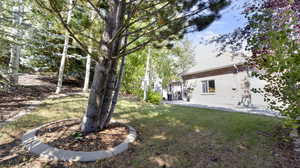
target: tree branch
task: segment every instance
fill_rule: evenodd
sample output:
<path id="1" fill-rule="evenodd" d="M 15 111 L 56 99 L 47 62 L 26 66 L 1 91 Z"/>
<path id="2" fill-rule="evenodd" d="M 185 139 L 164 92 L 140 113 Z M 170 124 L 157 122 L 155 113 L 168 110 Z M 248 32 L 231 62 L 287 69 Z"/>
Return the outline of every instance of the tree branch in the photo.
<path id="1" fill-rule="evenodd" d="M 100 17 L 101 18 L 105 21 L 106 21 L 106 17 L 101 14 L 101 12 L 90 0 L 86 0 L 90 5 L 97 13 Z"/>
<path id="2" fill-rule="evenodd" d="M 64 20 L 62 16 L 58 10 L 52 5 L 50 3 L 50 5 L 53 10 L 54 11 L 50 10 L 51 13 L 55 13 L 60 21 L 64 27 L 68 32 L 71 37 L 80 45 L 84 52 L 90 55 L 94 55 L 93 54 L 89 52 L 87 48 L 75 35 L 69 27 L 69 26 Z"/>
<path id="3" fill-rule="evenodd" d="M 136 47 L 130 49 L 129 48 L 127 52 L 125 49 L 125 51 L 120 53 L 119 57 L 126 56 L 137 51 L 138 50 L 142 49 L 143 48 L 148 44 L 154 40 L 150 39 L 149 40 L 141 44 L 136 46 Z M 128 46 L 127 44 L 126 46 Z"/>

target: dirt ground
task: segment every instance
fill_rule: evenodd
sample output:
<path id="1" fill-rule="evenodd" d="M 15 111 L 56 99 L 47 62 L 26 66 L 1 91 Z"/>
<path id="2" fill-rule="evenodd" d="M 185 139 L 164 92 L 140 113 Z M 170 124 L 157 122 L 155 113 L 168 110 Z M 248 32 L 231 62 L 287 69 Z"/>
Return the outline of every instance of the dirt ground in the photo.
<path id="1" fill-rule="evenodd" d="M 48 95 L 54 94 L 56 87 L 56 81 L 57 83 L 56 77 L 52 76 L 44 76 L 32 74 L 26 74 L 19 76 L 19 85 L 9 91 L 0 91 L 0 123 L 16 115 L 21 111 L 25 109 L 31 105 L 30 101 L 41 100 L 45 99 Z M 62 93 L 76 92 L 80 91 L 80 83 L 77 81 L 68 80 L 64 81 Z"/>

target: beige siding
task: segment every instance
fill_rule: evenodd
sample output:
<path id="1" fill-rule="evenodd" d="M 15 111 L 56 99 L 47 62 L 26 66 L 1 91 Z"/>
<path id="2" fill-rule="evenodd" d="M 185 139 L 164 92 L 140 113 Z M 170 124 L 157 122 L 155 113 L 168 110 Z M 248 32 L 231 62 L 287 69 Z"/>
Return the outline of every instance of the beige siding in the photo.
<path id="1" fill-rule="evenodd" d="M 208 105 L 213 105 L 228 106 L 237 105 L 240 100 L 241 100 L 243 92 L 242 87 L 242 81 L 247 75 L 246 71 L 243 72 L 226 74 L 201 78 L 188 80 L 187 82 L 193 84 L 194 89 L 191 94 L 191 102 L 194 103 Z M 202 93 L 202 86 L 201 81 L 205 80 L 215 80 L 215 89 L 216 89 L 215 93 Z M 251 93 L 253 106 L 266 106 L 266 104 L 263 100 L 263 96 L 262 95 Z M 255 78 L 249 78 L 251 88 L 255 87 L 256 88 L 263 88 L 264 84 L 264 81 L 259 80 Z"/>

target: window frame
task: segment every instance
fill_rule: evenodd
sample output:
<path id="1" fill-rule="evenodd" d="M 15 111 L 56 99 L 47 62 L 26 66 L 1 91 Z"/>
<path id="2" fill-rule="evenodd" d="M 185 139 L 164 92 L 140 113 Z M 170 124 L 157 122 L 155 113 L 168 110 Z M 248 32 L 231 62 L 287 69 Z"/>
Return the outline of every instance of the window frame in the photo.
<path id="1" fill-rule="evenodd" d="M 215 82 L 216 83 L 214 79 L 209 79 L 211 80 L 202 80 L 201 83 L 202 90 L 201 90 L 202 92 L 200 93 L 205 94 L 215 94 L 216 92 L 216 86 Z M 212 82 L 213 80 L 213 84 L 209 82 Z"/>

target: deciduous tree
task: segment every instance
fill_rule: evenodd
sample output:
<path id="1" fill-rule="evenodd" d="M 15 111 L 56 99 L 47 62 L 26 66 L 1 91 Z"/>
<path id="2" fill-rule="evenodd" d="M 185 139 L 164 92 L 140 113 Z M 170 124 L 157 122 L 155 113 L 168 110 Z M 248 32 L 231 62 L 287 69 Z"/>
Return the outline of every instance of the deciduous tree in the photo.
<path id="1" fill-rule="evenodd" d="M 267 0 L 252 4 L 246 8 L 245 15 L 248 19 L 248 23 L 245 27 L 237 29 L 234 33 L 226 35 L 217 40 L 225 43 L 222 49 L 224 49 L 229 46 L 234 51 L 242 50 L 246 43 L 246 50 L 250 51 L 251 55 L 248 59 L 250 66 L 257 70 L 254 74 L 257 77 L 268 82 L 263 89 L 256 89 L 255 91 L 264 94 L 266 100 L 272 109 L 278 111 L 289 119 L 287 123 L 293 123 L 296 118 L 300 116 L 300 92 L 299 88 L 300 78 L 300 54 L 300 43 L 299 39 L 300 35 L 300 1 L 278 0 Z"/>

